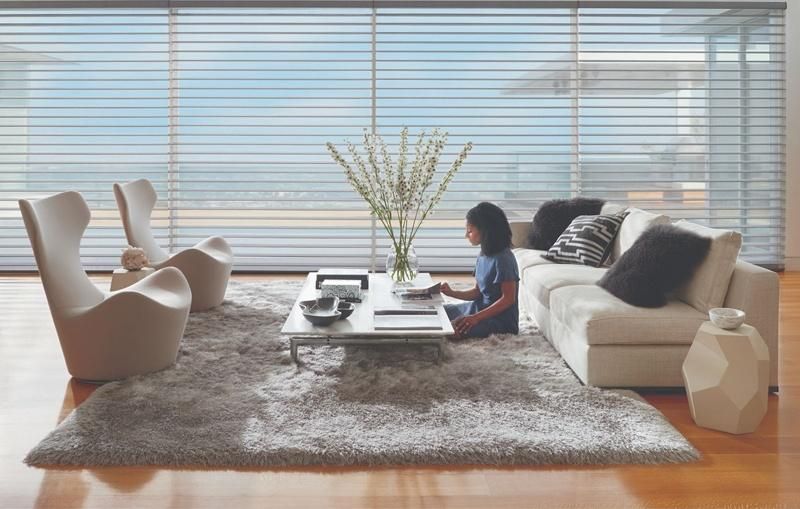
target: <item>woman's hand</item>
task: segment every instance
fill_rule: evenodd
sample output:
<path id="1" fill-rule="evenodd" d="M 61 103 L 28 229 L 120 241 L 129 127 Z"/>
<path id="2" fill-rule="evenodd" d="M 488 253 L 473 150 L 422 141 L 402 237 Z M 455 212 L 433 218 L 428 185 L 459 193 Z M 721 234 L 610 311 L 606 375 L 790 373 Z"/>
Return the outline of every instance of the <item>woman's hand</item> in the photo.
<path id="1" fill-rule="evenodd" d="M 474 315 L 462 315 L 453 320 L 452 323 L 454 330 L 458 336 L 462 337 L 466 335 L 478 322 L 478 321 Z"/>
<path id="2" fill-rule="evenodd" d="M 440 292 L 444 295 L 453 297 L 453 291 L 454 291 L 447 282 L 442 282 L 440 288 Z"/>
<path id="3" fill-rule="evenodd" d="M 451 285 L 446 282 L 442 282 L 440 286 L 440 292 L 444 295 L 458 299 L 463 300 L 472 300 L 476 299 L 480 296 L 480 292 L 476 284 L 473 288 L 466 290 L 459 290 L 453 289 Z"/>

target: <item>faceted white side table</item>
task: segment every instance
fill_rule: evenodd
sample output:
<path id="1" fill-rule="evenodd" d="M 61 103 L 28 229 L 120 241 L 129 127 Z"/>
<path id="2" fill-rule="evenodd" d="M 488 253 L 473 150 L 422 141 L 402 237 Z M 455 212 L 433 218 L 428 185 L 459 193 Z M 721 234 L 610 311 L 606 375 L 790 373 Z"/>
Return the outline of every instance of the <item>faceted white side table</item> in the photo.
<path id="1" fill-rule="evenodd" d="M 129 286 L 153 273 L 155 270 L 149 267 L 145 267 L 139 270 L 132 271 L 121 268 L 116 269 L 113 271 L 110 289 L 112 292 Z"/>
<path id="2" fill-rule="evenodd" d="M 738 434 L 755 431 L 766 412 L 769 380 L 769 353 L 768 348 L 758 332 L 754 327 L 745 324 L 736 329 L 730 330 L 721 329 L 709 322 L 704 322 L 700 327 L 684 362 L 682 371 L 692 417 L 698 426 Z"/>

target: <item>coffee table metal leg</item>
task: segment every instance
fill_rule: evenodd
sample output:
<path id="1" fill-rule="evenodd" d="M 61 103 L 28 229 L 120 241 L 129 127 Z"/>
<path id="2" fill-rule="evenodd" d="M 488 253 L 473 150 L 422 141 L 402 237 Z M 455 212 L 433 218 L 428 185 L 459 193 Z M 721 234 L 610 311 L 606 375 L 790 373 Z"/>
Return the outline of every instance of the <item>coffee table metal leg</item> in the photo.
<path id="1" fill-rule="evenodd" d="M 294 338 L 290 338 L 290 352 L 292 360 L 296 363 L 297 363 L 297 340 Z"/>

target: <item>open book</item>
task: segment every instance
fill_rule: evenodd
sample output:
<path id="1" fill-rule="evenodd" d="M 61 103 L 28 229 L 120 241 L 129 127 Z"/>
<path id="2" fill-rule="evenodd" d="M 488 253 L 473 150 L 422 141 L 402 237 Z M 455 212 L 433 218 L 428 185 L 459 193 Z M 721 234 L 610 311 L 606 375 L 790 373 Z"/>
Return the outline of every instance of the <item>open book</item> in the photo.
<path id="1" fill-rule="evenodd" d="M 396 295 L 402 300 L 428 300 L 441 299 L 441 283 L 437 283 L 424 287 L 402 287 L 395 290 Z"/>

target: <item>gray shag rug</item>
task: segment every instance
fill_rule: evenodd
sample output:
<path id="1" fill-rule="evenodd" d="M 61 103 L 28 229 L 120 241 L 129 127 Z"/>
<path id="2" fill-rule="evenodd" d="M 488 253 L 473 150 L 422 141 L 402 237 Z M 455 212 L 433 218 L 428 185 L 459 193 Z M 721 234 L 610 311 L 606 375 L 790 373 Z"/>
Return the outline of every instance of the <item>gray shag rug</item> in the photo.
<path id="1" fill-rule="evenodd" d="M 156 465 L 228 467 L 322 465 L 475 464 L 486 465 L 647 463 L 684 462 L 698 459 L 699 453 L 657 410 L 634 394 L 583 386 L 531 322 L 523 322 L 519 336 L 500 335 L 481 340 L 450 342 L 441 365 L 434 364 L 432 347 L 300 347 L 300 365 L 291 362 L 288 339 L 278 333 L 300 289 L 300 282 L 231 283 L 224 306 L 190 316 L 176 365 L 168 370 L 102 385 L 26 456 L 25 462 L 32 465 Z"/>

